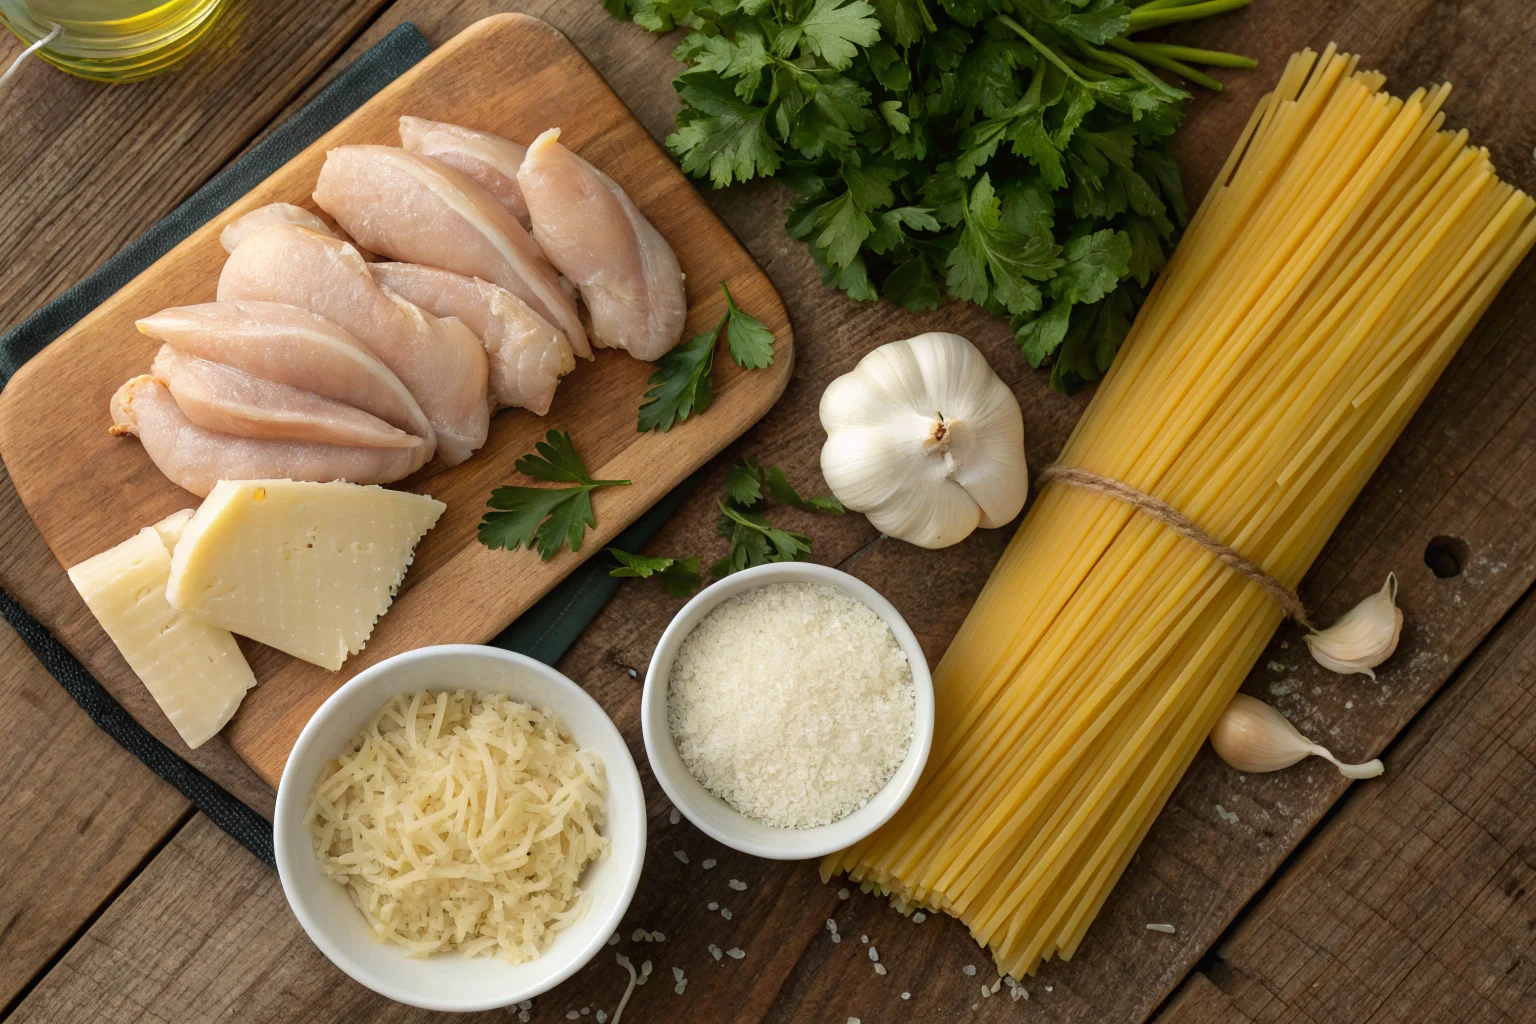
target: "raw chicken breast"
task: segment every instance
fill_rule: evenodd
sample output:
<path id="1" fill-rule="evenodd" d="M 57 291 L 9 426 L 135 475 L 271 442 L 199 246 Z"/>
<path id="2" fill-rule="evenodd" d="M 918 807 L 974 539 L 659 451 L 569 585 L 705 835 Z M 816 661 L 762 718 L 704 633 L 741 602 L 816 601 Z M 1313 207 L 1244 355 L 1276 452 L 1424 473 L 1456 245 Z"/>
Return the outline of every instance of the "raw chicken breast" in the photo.
<path id="1" fill-rule="evenodd" d="M 302 389 L 265 380 L 244 371 L 182 353 L 170 345 L 163 345 L 151 368 L 151 375 L 165 382 L 182 413 L 197 426 L 246 438 L 314 442 L 357 447 L 411 448 L 421 446 L 424 442 L 361 410 Z"/>
<path id="2" fill-rule="evenodd" d="M 191 356 L 228 366 L 274 383 L 302 389 L 361 410 L 434 446 L 436 435 L 424 412 L 399 378 L 356 338 L 322 317 L 293 305 L 261 301 L 226 301 L 166 309 L 136 323 L 140 331 Z"/>
<path id="3" fill-rule="evenodd" d="M 155 466 L 171 481 L 197 495 L 206 497 L 219 480 L 266 479 L 280 478 L 321 482 L 341 480 L 362 484 L 386 484 L 403 478 L 423 466 L 429 450 L 425 444 L 412 448 L 366 448 L 304 442 L 249 439 L 220 433 L 195 425 L 181 411 L 164 382 L 147 374 L 128 380 L 111 399 L 112 433 L 137 435 Z"/>
<path id="4" fill-rule="evenodd" d="M 682 273 L 673 250 L 615 182 L 558 143 L 559 128 L 541 133 L 527 152 L 519 172 L 519 182 L 532 217 L 534 237 L 555 266 L 578 287 L 591 315 L 593 340 L 599 345 L 625 349 L 635 358 L 653 362 L 679 342 L 687 312 Z"/>
<path id="5" fill-rule="evenodd" d="M 272 226 L 253 231 L 229 257 L 220 276 L 219 300 L 263 300 L 295 304 L 335 323 L 371 350 L 401 381 L 423 409 L 434 430 L 438 453 L 450 467 L 463 461 L 485 442 L 489 424 L 486 354 L 477 337 L 459 321 L 440 320 L 378 286 L 354 245 L 298 227 Z"/>
<path id="6" fill-rule="evenodd" d="M 458 318 L 480 337 L 489 356 L 489 395 L 497 405 L 524 408 L 542 416 L 547 413 L 561 377 L 575 368 L 575 355 L 562 334 L 517 297 L 499 286 L 441 269 L 406 263 L 371 263 L 370 268 L 377 282 L 437 316 Z"/>
<path id="7" fill-rule="evenodd" d="M 287 224 L 305 227 L 325 235 L 335 236 L 335 232 L 317 215 L 296 205 L 285 203 L 275 203 L 257 208 L 231 222 L 221 231 L 220 242 L 227 253 L 232 253 L 241 241 L 255 229 L 276 224 Z"/>
<path id="8" fill-rule="evenodd" d="M 516 295 L 564 333 L 578 355 L 590 356 L 590 349 L 573 300 L 561 287 L 558 276 L 529 234 L 493 197 L 460 172 L 432 160 L 391 147 L 353 145 L 329 151 L 312 198 L 363 246 L 399 261 L 434 266 L 495 283 Z"/>
<path id="9" fill-rule="evenodd" d="M 481 186 L 527 229 L 531 223 L 517 178 L 518 169 L 526 151 L 525 147 L 500 136 L 451 124 L 402 115 L 398 123 L 402 148 L 456 169 Z"/>

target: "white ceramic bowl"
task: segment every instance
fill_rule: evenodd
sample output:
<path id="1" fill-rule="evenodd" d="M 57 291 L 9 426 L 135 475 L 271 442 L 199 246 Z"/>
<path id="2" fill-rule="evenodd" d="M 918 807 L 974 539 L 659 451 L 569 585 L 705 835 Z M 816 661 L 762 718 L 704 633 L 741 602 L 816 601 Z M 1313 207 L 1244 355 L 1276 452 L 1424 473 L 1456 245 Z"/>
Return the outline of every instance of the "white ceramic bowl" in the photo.
<path id="1" fill-rule="evenodd" d="M 683 607 L 664 632 L 651 659 L 644 686 L 641 711 L 644 742 L 653 773 L 675 806 L 705 833 L 731 848 L 760 857 L 782 860 L 814 859 L 844 848 L 869 835 L 896 813 L 915 787 L 931 749 L 934 721 L 934 699 L 931 677 L 924 654 L 910 628 L 891 603 L 859 579 L 835 569 L 811 563 L 773 563 L 737 572 L 705 588 Z M 690 772 L 679 753 L 668 722 L 668 685 L 673 662 L 684 639 L 718 604 L 746 591 L 771 583 L 798 583 L 829 585 L 866 605 L 886 622 L 911 664 L 916 698 L 913 738 L 905 759 L 888 783 L 858 810 L 836 822 L 804 830 L 775 827 L 747 817 L 705 788 Z"/>
<path id="2" fill-rule="evenodd" d="M 278 791 L 274 821 L 276 861 L 284 892 L 292 911 L 316 946 L 336 965 L 361 984 L 395 1001 L 434 1011 L 477 1011 L 503 1007 L 541 994 L 572 975 L 597 953 L 614 933 L 636 890 L 646 843 L 644 799 L 636 766 L 620 733 L 596 701 L 561 673 L 526 656 L 484 646 L 450 645 L 423 648 L 392 657 L 358 674 L 325 702 L 303 730 L 287 762 Z M 608 856 L 588 866 L 581 883 L 593 900 L 583 919 L 560 933 L 536 961 L 515 966 L 493 957 L 466 958 L 452 953 L 413 959 L 399 947 L 374 940 L 346 891 L 319 871 L 305 819 L 312 791 L 326 762 L 336 756 L 387 700 L 396 694 L 452 687 L 502 693 L 558 714 L 579 746 L 597 752 L 606 767 Z"/>

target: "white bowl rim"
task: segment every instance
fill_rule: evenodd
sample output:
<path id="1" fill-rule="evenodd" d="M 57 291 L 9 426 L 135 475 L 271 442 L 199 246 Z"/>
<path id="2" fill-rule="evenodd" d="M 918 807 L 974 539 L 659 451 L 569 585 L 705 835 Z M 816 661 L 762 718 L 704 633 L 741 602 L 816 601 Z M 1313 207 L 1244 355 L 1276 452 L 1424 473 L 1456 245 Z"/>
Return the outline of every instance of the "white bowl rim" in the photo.
<path id="1" fill-rule="evenodd" d="M 841 570 L 814 562 L 768 563 L 731 574 L 706 586 L 678 611 L 661 636 L 650 659 L 642 693 L 641 715 L 642 735 L 653 776 L 678 810 L 710 837 L 739 852 L 771 860 L 809 860 L 824 857 L 864 839 L 892 818 L 916 788 L 932 748 L 934 717 L 934 697 L 931 674 L 925 656 L 911 628 L 891 602 L 863 580 Z M 853 814 L 829 824 L 806 829 L 776 828 L 756 823 L 784 838 L 782 845 L 769 845 L 717 826 L 696 810 L 693 794 L 657 754 L 662 744 L 677 754 L 667 717 L 668 679 L 660 678 L 659 666 L 665 661 L 668 672 L 679 645 L 698 623 L 688 621 L 696 613 L 700 620 L 715 606 L 746 591 L 774 583 L 821 582 L 861 601 L 884 620 L 911 663 L 916 703 L 912 741 L 906 757 L 886 785 Z M 880 808 L 859 828 L 842 827 L 856 814 L 862 814 L 874 804 Z M 744 821 L 750 820 L 716 796 L 708 794 Z M 688 782 L 702 789 L 702 785 L 689 773 Z"/>
<path id="2" fill-rule="evenodd" d="M 487 645 L 445 644 L 417 648 L 389 657 L 363 670 L 331 694 L 307 722 L 290 753 L 279 783 L 273 819 L 275 861 L 287 904 L 309 938 L 328 960 L 359 984 L 396 1002 L 436 1012 L 477 1012 L 499 1009 L 542 995 L 574 975 L 600 952 L 621 922 L 637 890 L 648 842 L 648 822 L 640 775 L 621 733 L 603 707 L 578 684 L 551 666 L 521 653 Z M 394 984 L 359 968 L 347 952 L 312 918 L 290 878 L 292 869 L 286 853 L 288 829 L 304 817 L 309 794 L 289 787 L 289 768 L 299 760 L 298 754 L 313 741 L 323 722 L 378 677 L 404 663 L 427 660 L 451 654 L 481 657 L 529 668 L 555 688 L 568 689 L 577 701 L 588 703 L 599 713 L 594 720 L 626 754 L 621 765 L 605 765 L 611 800 L 621 787 L 638 800 L 638 831 L 635 850 L 629 852 L 621 896 L 590 944 L 566 964 L 529 986 L 509 994 L 476 1001 L 440 1000 Z M 610 855 L 621 853 L 610 846 Z"/>

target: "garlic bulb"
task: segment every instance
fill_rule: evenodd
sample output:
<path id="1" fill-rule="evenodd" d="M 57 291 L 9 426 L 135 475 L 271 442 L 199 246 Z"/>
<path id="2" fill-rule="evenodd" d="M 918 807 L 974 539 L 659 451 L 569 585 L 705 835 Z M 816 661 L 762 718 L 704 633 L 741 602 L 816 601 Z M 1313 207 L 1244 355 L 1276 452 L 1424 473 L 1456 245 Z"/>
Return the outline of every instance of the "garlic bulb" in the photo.
<path id="1" fill-rule="evenodd" d="M 822 472 L 833 493 L 846 507 L 865 513 L 873 525 L 886 534 L 929 549 L 957 544 L 978 526 L 993 528 L 1009 523 L 1022 509 L 1028 490 L 1021 411 L 1015 397 L 969 340 L 951 333 L 929 333 L 879 346 L 826 388 L 820 403 L 820 420 L 828 436 L 821 453 Z"/>
<path id="2" fill-rule="evenodd" d="M 1227 764 L 1244 772 L 1270 772 L 1288 767 L 1311 755 L 1321 756 L 1333 763 L 1344 776 L 1356 779 L 1372 778 L 1382 774 L 1385 768 L 1379 758 L 1363 764 L 1344 764 L 1325 748 L 1305 737 L 1276 709 L 1250 696 L 1238 694 L 1222 713 L 1209 737 L 1212 747 Z"/>
<path id="3" fill-rule="evenodd" d="M 1325 668 L 1340 674 L 1364 674 L 1375 679 L 1373 669 L 1387 659 L 1397 648 L 1403 623 L 1403 613 L 1395 604 L 1397 582 L 1394 574 L 1389 573 L 1383 588 L 1356 605 L 1329 628 L 1306 636 L 1305 640 L 1315 660 Z"/>

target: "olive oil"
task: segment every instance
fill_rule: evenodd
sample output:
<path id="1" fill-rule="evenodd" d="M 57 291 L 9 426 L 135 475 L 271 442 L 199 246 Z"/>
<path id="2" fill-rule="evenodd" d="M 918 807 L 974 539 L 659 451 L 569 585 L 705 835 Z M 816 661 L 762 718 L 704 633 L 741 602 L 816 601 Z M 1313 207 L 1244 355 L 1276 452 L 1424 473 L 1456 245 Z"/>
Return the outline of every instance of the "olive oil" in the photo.
<path id="1" fill-rule="evenodd" d="M 38 56 L 64 71 L 87 79 L 115 82 L 137 81 L 168 69 L 197 49 L 229 0 L 0 0 L 0 14 L 8 28 L 29 45 L 48 36 L 57 27 L 60 33 L 38 52 Z"/>

